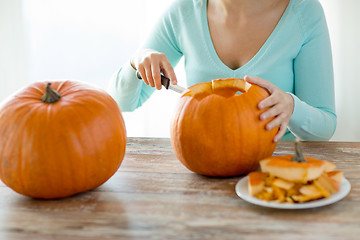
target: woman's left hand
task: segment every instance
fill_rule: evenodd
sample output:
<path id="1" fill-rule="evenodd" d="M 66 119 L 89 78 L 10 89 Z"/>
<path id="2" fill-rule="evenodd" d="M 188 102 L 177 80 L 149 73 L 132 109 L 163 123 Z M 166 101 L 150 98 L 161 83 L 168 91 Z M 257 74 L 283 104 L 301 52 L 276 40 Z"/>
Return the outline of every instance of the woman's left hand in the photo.
<path id="1" fill-rule="evenodd" d="M 274 117 L 274 119 L 267 124 L 265 129 L 270 130 L 275 127 L 279 126 L 279 130 L 277 134 L 274 138 L 274 142 L 279 141 L 281 137 L 285 134 L 290 118 L 293 112 L 294 106 L 294 102 L 293 98 L 290 94 L 285 92 L 273 84 L 258 77 L 253 77 L 245 76 L 245 80 L 250 83 L 258 85 L 266 89 L 270 94 L 270 96 L 261 101 L 258 105 L 258 108 L 261 110 L 266 108 L 270 108 L 264 112 L 260 115 L 260 119 L 263 120 L 269 119 Z"/>

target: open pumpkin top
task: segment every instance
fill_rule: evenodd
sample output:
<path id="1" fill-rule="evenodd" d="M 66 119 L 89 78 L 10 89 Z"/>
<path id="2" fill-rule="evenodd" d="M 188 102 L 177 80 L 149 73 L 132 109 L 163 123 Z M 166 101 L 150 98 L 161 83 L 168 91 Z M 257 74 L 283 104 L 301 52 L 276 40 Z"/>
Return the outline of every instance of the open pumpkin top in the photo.
<path id="1" fill-rule="evenodd" d="M 239 91 L 243 93 L 247 92 L 248 90 L 252 85 L 244 80 L 243 79 L 235 78 L 229 78 L 227 79 L 220 79 L 212 80 L 211 82 L 199 83 L 192 86 L 188 88 L 188 90 L 182 95 L 185 96 L 189 96 L 197 98 L 202 98 L 207 96 L 211 94 L 216 94 L 225 97 L 230 97 L 235 95 Z"/>

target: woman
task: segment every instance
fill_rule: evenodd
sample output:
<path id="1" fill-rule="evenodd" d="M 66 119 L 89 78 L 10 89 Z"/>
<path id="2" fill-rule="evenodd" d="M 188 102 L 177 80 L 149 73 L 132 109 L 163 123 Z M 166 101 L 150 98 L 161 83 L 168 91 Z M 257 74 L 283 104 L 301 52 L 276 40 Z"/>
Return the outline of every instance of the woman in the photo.
<path id="1" fill-rule="evenodd" d="M 183 55 L 185 60 L 185 69 L 188 86 L 218 78 L 242 78 L 251 83 L 265 88 L 272 94 L 258 104 L 260 109 L 271 107 L 259 116 L 263 120 L 276 117 L 265 126 L 269 130 L 277 126 L 281 127 L 273 140 L 293 140 L 296 136 L 304 140 L 329 140 L 335 131 L 336 121 L 331 47 L 325 17 L 320 3 L 316 0 L 176 0 L 161 18 L 142 48 L 135 53 L 130 62 L 121 67 L 111 80 L 110 92 L 123 111 L 132 111 L 143 104 L 156 89 L 161 89 L 160 72 L 171 79 L 172 84 L 176 84 L 176 77 L 173 68 Z M 143 81 L 136 79 L 136 70 L 140 71 Z"/>

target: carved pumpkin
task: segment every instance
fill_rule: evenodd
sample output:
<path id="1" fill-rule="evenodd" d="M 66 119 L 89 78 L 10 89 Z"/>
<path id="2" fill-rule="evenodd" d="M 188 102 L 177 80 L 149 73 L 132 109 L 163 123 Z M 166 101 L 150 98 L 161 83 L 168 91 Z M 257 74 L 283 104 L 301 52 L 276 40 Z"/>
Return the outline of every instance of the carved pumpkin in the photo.
<path id="1" fill-rule="evenodd" d="M 104 91 L 85 83 L 70 81 L 56 81 L 51 83 L 39 82 L 33 84 L 17 93 L 0 106 L 0 178 L 8 186 L 18 193 L 35 198 L 51 199 L 64 197 L 95 188 L 107 181 L 118 169 L 124 157 L 126 144 L 126 132 L 122 115 L 115 101 Z"/>
<path id="2" fill-rule="evenodd" d="M 256 85 L 252 85 L 241 79 L 218 79 L 211 82 L 201 83 L 191 86 L 188 90 L 184 92 L 180 99 L 171 122 L 171 141 L 176 157 L 190 170 L 201 175 L 214 176 L 233 176 L 245 174 L 257 168 L 261 159 L 271 156 L 277 144 L 272 141 L 279 128 L 275 128 L 270 131 L 266 130 L 265 126 L 268 121 L 262 121 L 258 118 L 263 110 L 259 110 L 257 106 L 260 101 L 269 96 L 269 93 L 264 89 Z M 240 91 L 244 94 L 235 94 Z"/>

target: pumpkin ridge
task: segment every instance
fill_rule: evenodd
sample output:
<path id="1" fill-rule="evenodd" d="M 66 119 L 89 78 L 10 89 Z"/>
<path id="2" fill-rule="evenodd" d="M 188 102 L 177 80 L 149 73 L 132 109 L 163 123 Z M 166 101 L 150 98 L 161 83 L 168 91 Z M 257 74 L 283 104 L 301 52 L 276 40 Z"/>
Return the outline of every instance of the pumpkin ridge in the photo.
<path id="1" fill-rule="evenodd" d="M 54 133 L 56 132 L 52 126 L 53 122 L 51 114 L 54 111 L 53 104 L 42 104 L 38 104 L 34 105 L 29 115 L 29 119 L 39 119 L 39 121 L 32 121 L 32 125 L 31 130 L 29 130 L 27 141 L 33 143 L 30 147 L 25 141 L 23 145 L 28 145 L 28 149 L 25 149 L 24 153 L 25 155 L 21 157 L 24 163 L 23 166 L 28 166 L 27 169 L 23 169 L 25 178 L 20 181 L 26 184 L 22 193 L 27 196 L 37 198 L 39 193 L 45 189 L 51 189 L 55 190 L 53 178 L 57 176 L 53 175 L 51 169 L 49 172 L 48 163 L 51 158 L 51 154 L 56 151 L 56 147 L 58 143 L 54 137 Z M 37 139 L 35 135 L 29 131 L 36 132 L 43 132 L 41 138 L 42 139 Z M 47 152 L 46 156 L 46 160 L 42 159 L 42 155 L 45 151 Z M 32 152 L 31 156 L 26 156 L 26 152 Z M 42 129 L 46 129 L 46 131 L 42 131 Z M 47 169 L 47 172 L 42 170 Z M 45 182 L 44 179 L 48 179 Z M 41 167 L 34 167 L 39 166 Z"/>
<path id="2" fill-rule="evenodd" d="M 73 133 L 73 136 L 66 136 L 65 142 L 68 146 L 64 147 L 66 148 L 74 150 L 79 157 L 82 161 L 76 164 L 83 170 L 79 173 L 74 172 L 74 169 L 71 169 L 71 173 L 67 176 L 61 175 L 66 179 L 64 180 L 72 183 L 70 184 L 66 184 L 67 186 L 71 186 L 68 191 L 73 192 L 83 191 L 87 191 L 88 189 L 81 191 L 81 186 L 79 186 L 79 183 L 88 181 L 84 176 L 88 175 L 88 164 L 85 163 L 86 160 L 84 156 L 83 150 L 86 149 L 86 145 L 83 144 L 78 133 L 82 127 L 77 126 L 77 123 L 69 119 L 68 124 L 70 130 L 69 132 Z M 82 117 L 80 111 L 76 109 L 79 103 L 74 101 L 75 102 L 71 104 L 75 104 L 73 108 L 72 107 L 68 108 L 68 112 L 71 112 L 71 115 L 74 116 L 74 119 L 78 119 Z M 67 158 L 68 162 L 67 164 L 72 164 L 72 160 L 73 152 L 71 155 L 67 154 Z M 87 137 L 87 141 L 92 140 L 91 136 Z M 93 140 L 91 146 L 93 146 Z"/>
<path id="3" fill-rule="evenodd" d="M 34 143 L 34 139 L 31 136 L 33 131 L 37 131 L 37 125 L 31 123 L 31 115 L 35 113 L 38 106 L 34 104 L 30 105 L 23 104 L 14 109 L 13 109 L 15 116 L 11 119 L 13 119 L 17 122 L 16 127 L 11 129 L 12 134 L 11 134 L 14 138 L 8 139 L 8 143 L 15 142 L 23 142 L 23 146 L 31 147 Z M 27 149 L 23 152 L 21 148 L 17 148 L 16 156 L 12 156 L 11 163 L 12 166 L 16 165 L 15 170 L 12 170 L 11 174 L 14 174 L 15 171 L 17 175 L 17 182 L 11 182 L 7 181 L 7 185 L 11 187 L 15 185 L 19 187 L 13 189 L 18 192 L 23 192 L 27 194 L 29 193 L 28 183 L 27 178 L 27 173 L 25 167 L 28 163 L 30 161 L 29 157 L 24 158 L 25 160 L 25 164 L 21 161 L 26 153 Z M 18 134 L 21 128 L 22 133 Z M 9 146 L 6 148 L 11 149 Z"/>

